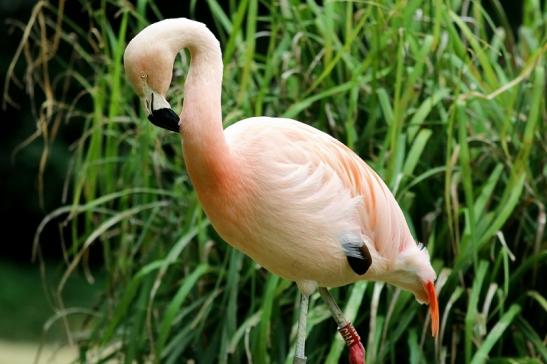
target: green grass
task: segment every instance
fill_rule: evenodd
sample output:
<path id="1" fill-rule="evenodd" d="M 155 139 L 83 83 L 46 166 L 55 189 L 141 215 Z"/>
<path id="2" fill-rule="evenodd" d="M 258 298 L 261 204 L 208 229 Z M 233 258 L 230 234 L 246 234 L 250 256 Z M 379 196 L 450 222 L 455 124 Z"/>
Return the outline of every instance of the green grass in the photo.
<path id="1" fill-rule="evenodd" d="M 365 282 L 333 291 L 364 339 L 369 362 L 546 363 L 545 334 L 547 305 L 542 282 L 547 256 L 545 249 L 546 133 L 545 85 L 546 15 L 538 0 L 522 0 L 524 18 L 515 35 L 498 0 L 489 1 L 490 14 L 477 1 L 435 0 L 344 1 L 301 1 L 260 2 L 256 0 L 230 1 L 230 11 L 225 12 L 216 0 L 191 3 L 190 7 L 208 6 L 224 52 L 223 114 L 226 125 L 253 115 L 287 116 L 310 123 L 349 145 L 380 173 L 397 197 L 417 240 L 426 243 L 439 276 L 441 328 L 437 342 L 429 336 L 425 307 L 418 305 L 410 294 L 390 286 Z M 22 36 L 23 51 L 14 60 L 27 63 L 27 83 L 33 85 L 38 121 L 38 136 L 45 140 L 43 164 L 58 130 L 68 122 L 84 124 L 84 133 L 73 146 L 66 205 L 50 214 L 64 218 L 67 270 L 54 292 L 58 313 L 68 308 L 64 298 L 64 282 L 77 271 L 87 273 L 87 249 L 99 245 L 107 278 L 103 294 L 82 326 L 71 328 L 80 347 L 80 361 L 87 357 L 95 363 L 111 358 L 127 363 L 147 361 L 176 363 L 193 358 L 197 363 L 290 363 L 294 349 L 297 292 L 294 284 L 271 275 L 221 241 L 209 225 L 185 172 L 178 137 L 151 126 L 122 72 L 121 59 L 127 39 L 161 15 L 151 1 L 139 0 L 135 7 L 119 1 L 81 2 L 94 32 L 67 17 L 49 2 L 39 3 Z M 311 299 L 307 353 L 310 362 L 342 363 L 345 350 L 323 303 L 315 295 Z M 179 111 L 187 58 L 178 59 L 169 99 Z M 47 38 L 55 47 L 44 53 Z M 39 230 L 34 251 L 39 258 Z"/>

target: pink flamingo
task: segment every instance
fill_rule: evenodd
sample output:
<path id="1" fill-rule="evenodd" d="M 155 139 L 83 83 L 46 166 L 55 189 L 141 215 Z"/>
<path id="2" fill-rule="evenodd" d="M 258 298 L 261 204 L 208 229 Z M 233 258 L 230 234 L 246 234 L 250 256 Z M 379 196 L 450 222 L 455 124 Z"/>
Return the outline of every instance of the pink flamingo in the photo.
<path id="1" fill-rule="evenodd" d="M 326 287 L 336 287 L 362 280 L 384 281 L 412 292 L 420 303 L 429 303 L 433 336 L 438 334 L 439 313 L 434 284 L 436 274 L 431 265 L 427 250 L 413 239 L 400 208 L 388 188 L 376 173 L 350 149 L 332 137 L 308 125 L 287 118 L 255 117 L 242 120 L 223 130 L 221 108 L 221 89 L 223 66 L 219 42 L 204 24 L 184 18 L 163 20 L 147 27 L 134 37 L 127 46 L 124 57 L 125 69 L 130 82 L 138 94 L 144 98 L 150 121 L 156 125 L 181 134 L 186 168 L 204 209 L 213 226 L 226 242 L 243 252 L 269 271 L 297 284 L 301 298 L 295 357 L 295 363 L 304 363 L 308 296 L 318 289 L 337 322 L 340 332 L 348 344 L 351 363 L 364 363 L 364 349 L 352 324 L 346 321 Z M 184 88 L 184 102 L 179 118 L 165 98 L 172 77 L 173 63 L 178 52 L 187 47 L 191 54 L 191 62 Z"/>

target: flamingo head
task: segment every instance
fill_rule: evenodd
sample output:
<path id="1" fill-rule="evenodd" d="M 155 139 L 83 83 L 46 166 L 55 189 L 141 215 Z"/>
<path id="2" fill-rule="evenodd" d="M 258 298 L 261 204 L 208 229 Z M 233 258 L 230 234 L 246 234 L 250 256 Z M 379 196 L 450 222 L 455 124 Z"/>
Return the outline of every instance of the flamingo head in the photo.
<path id="1" fill-rule="evenodd" d="M 151 31 L 143 31 L 133 38 L 126 48 L 124 55 L 124 66 L 127 77 L 134 90 L 143 100 L 145 108 L 147 112 L 149 121 L 155 125 L 174 132 L 179 132 L 180 124 L 180 118 L 171 107 L 165 96 L 169 87 L 172 77 L 173 65 L 176 53 L 165 43 L 154 39 L 156 33 L 152 27 Z"/>
<path id="2" fill-rule="evenodd" d="M 429 254 L 426 248 L 420 244 L 412 244 L 401 252 L 396 259 L 394 270 L 387 274 L 385 281 L 413 293 L 418 302 L 428 304 L 431 317 L 431 328 L 433 336 L 437 336 L 439 329 L 439 310 L 437 296 L 434 283 L 436 278 L 436 274 L 430 262 Z"/>

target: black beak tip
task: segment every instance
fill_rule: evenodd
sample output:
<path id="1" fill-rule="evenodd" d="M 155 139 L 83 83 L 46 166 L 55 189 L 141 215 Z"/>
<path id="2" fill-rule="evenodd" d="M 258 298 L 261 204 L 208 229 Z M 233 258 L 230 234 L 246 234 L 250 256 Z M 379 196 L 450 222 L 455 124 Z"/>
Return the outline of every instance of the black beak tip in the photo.
<path id="1" fill-rule="evenodd" d="M 174 132 L 179 133 L 179 117 L 172 109 L 168 108 L 164 108 L 155 110 L 148 116 L 148 120 L 157 126 L 170 131 Z"/>

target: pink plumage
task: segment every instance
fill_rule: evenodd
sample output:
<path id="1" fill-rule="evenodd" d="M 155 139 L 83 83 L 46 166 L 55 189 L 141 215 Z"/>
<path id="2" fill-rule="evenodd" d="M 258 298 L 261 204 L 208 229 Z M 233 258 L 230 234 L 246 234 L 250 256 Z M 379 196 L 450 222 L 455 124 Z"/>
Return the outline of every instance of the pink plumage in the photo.
<path id="1" fill-rule="evenodd" d="M 227 146 L 242 167 L 234 183 L 242 185 L 243 200 L 235 201 L 236 211 L 247 211 L 242 220 L 243 225 L 237 237 L 228 237 L 229 242 L 269 270 L 287 279 L 297 281 L 314 281 L 320 286 L 333 287 L 349 284 L 363 278 L 381 280 L 386 272 L 392 272 L 399 263 L 399 252 L 407 251 L 417 255 L 426 255 L 416 245 L 405 222 L 403 215 L 388 188 L 373 170 L 347 147 L 330 136 L 305 124 L 293 120 L 261 117 L 242 120 L 225 130 Z M 345 238 L 363 241 L 371 254 L 373 264 L 364 276 L 356 275 L 347 263 L 346 252 L 340 246 Z"/>

